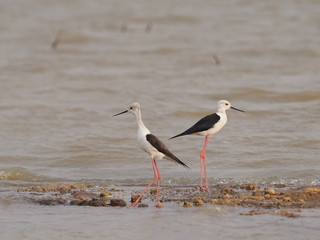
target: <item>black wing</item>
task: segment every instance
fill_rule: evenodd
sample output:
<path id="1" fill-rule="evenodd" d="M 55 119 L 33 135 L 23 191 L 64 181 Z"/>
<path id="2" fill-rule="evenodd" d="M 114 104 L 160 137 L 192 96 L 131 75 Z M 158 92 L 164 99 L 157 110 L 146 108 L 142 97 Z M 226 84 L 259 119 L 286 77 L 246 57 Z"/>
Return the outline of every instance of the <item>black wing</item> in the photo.
<path id="1" fill-rule="evenodd" d="M 205 131 L 211 128 L 220 120 L 220 116 L 218 114 L 214 113 L 204 117 L 201 119 L 191 127 L 185 131 L 177 135 L 170 138 L 171 139 L 182 136 L 186 135 L 193 134 L 200 132 Z"/>
<path id="2" fill-rule="evenodd" d="M 157 137 L 151 134 L 147 134 L 146 137 L 147 141 L 155 148 L 160 152 L 164 154 L 168 157 L 170 158 L 179 164 L 185 167 L 186 168 L 190 169 L 187 165 L 177 158 L 174 154 L 170 152 L 166 145 L 160 141 Z"/>

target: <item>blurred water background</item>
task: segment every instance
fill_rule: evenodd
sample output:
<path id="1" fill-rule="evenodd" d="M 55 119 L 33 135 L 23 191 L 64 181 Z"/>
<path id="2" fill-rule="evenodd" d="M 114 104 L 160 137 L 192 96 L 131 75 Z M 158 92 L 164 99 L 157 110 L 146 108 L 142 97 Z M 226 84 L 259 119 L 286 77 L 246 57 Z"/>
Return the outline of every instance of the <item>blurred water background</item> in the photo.
<path id="1" fill-rule="evenodd" d="M 141 104 L 143 120 L 152 133 L 161 138 L 179 158 L 191 167 L 192 171 L 187 171 L 167 161 L 158 162 L 164 185 L 197 185 L 199 174 L 199 156 L 204 140 L 198 136 L 189 136 L 169 141 L 168 138 L 186 129 L 202 117 L 215 111 L 218 99 L 227 99 L 234 106 L 247 112 L 228 111 L 228 123 L 222 131 L 211 138 L 207 151 L 209 184 L 232 183 L 244 183 L 267 184 L 280 183 L 298 186 L 307 184 L 318 185 L 320 170 L 319 160 L 320 132 L 319 120 L 320 104 L 320 2 L 315 0 L 255 1 L 251 0 L 151 1 L 144 0 L 126 1 L 96 0 L 92 1 L 0 0 L 0 52 L 0 189 L 6 194 L 12 187 L 38 183 L 83 182 L 99 185 L 112 184 L 147 184 L 152 176 L 150 157 L 139 149 L 135 138 L 136 126 L 133 116 L 126 114 L 113 119 L 112 114 L 125 110 L 130 103 L 137 101 Z M 161 239 L 174 235 L 176 239 L 196 237 L 211 239 L 213 235 L 220 239 L 292 239 L 297 236 L 317 239 L 319 220 L 310 218 L 291 221 L 272 216 L 242 217 L 233 209 L 219 209 L 213 206 L 205 210 L 165 209 L 160 215 L 149 209 L 139 216 L 127 210 L 31 206 L 13 198 L 1 197 L 0 205 L 3 210 L 1 221 L 2 235 L 8 239 L 61 239 L 62 234 L 64 239 L 102 239 L 107 234 L 118 239 L 126 239 L 131 236 Z M 83 217 L 89 222 L 98 221 L 92 228 L 73 230 L 85 223 Z M 138 227 L 128 229 L 127 221 L 137 221 Z M 266 227 L 274 235 L 265 234 Z"/>

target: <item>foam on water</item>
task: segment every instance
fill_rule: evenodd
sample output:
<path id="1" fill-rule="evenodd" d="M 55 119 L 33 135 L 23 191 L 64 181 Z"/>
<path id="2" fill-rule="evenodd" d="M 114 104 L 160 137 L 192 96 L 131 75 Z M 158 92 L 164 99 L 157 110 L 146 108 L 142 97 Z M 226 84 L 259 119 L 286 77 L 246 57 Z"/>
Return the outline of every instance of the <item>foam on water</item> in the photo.
<path id="1" fill-rule="evenodd" d="M 0 169 L 0 179 L 2 182 L 10 183 L 10 182 L 16 185 L 16 182 L 22 183 L 42 183 L 55 182 L 62 181 L 62 179 L 58 179 L 47 177 L 43 175 L 39 175 L 22 167 L 12 167 L 14 168 L 10 168 Z"/>

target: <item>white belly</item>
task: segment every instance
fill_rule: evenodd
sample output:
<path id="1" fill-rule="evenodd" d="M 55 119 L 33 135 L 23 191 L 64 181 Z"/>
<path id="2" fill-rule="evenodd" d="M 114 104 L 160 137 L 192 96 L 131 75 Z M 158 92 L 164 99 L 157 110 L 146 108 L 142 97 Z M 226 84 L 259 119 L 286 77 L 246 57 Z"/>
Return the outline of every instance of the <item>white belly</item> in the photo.
<path id="1" fill-rule="evenodd" d="M 142 150 L 149 154 L 151 157 L 155 157 L 157 159 L 161 159 L 165 156 L 164 154 L 160 152 L 151 145 L 146 139 L 146 134 L 147 134 L 151 133 L 148 131 L 141 131 L 141 129 L 138 129 L 137 136 L 138 143 Z"/>

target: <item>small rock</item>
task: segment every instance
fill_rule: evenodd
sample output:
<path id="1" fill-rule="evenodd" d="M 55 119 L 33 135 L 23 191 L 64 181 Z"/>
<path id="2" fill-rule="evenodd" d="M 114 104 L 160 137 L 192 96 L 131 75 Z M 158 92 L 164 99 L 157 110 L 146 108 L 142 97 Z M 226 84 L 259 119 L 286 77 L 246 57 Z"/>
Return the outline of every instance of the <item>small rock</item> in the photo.
<path id="1" fill-rule="evenodd" d="M 85 206 L 102 207 L 106 206 L 106 203 L 103 201 L 98 200 L 100 199 L 94 199 L 90 200 L 82 200 L 84 201 L 77 200 L 73 200 L 70 204 L 72 205 Z"/>
<path id="2" fill-rule="evenodd" d="M 89 204 L 89 200 L 82 200 L 84 201 L 77 200 L 73 200 L 72 203 L 72 205 L 83 206 L 88 206 Z"/>
<path id="3" fill-rule="evenodd" d="M 265 191 L 265 195 L 269 194 L 270 195 L 275 195 L 276 193 L 277 192 L 273 189 L 265 188 L 264 193 Z"/>
<path id="4" fill-rule="evenodd" d="M 316 187 L 310 187 L 303 189 L 306 191 L 304 192 L 311 193 L 319 193 L 320 192 L 320 188 Z"/>
<path id="5" fill-rule="evenodd" d="M 57 199 L 44 199 L 36 200 L 36 202 L 42 205 L 58 205 L 65 204 L 67 201 L 65 199 L 59 198 Z"/>
<path id="6" fill-rule="evenodd" d="M 244 184 L 239 187 L 246 190 L 251 190 L 255 189 L 256 186 L 252 184 Z"/>
<path id="7" fill-rule="evenodd" d="M 248 191 L 259 191 L 260 187 L 253 184 L 244 184 L 240 185 L 240 188 L 244 189 Z"/>
<path id="8" fill-rule="evenodd" d="M 102 200 L 107 200 L 112 197 L 113 197 L 112 193 L 110 192 L 104 192 L 100 194 L 101 201 Z"/>
<path id="9" fill-rule="evenodd" d="M 188 207 L 193 207 L 193 204 L 189 202 L 185 201 L 183 205 L 183 207 L 187 208 Z"/>
<path id="10" fill-rule="evenodd" d="M 219 203 L 219 204 L 224 205 L 231 205 L 233 202 L 231 200 L 227 199 L 228 200 L 223 200 L 220 202 Z"/>
<path id="11" fill-rule="evenodd" d="M 131 202 L 133 203 L 141 196 L 137 195 L 132 194 L 131 198 Z M 138 202 L 141 202 L 141 198 L 140 201 Z"/>
<path id="12" fill-rule="evenodd" d="M 218 201 L 218 199 L 211 199 L 211 204 L 216 204 Z"/>
<path id="13" fill-rule="evenodd" d="M 110 203 L 109 205 L 113 207 L 116 206 L 123 207 L 127 206 L 127 203 L 122 199 L 112 199 L 111 198 Z"/>
<path id="14" fill-rule="evenodd" d="M 158 192 L 157 191 L 156 189 L 150 189 L 150 194 L 154 195 Z"/>
<path id="15" fill-rule="evenodd" d="M 66 187 L 62 187 L 57 190 L 62 194 L 65 194 L 70 192 L 70 187 L 69 189 Z"/>
<path id="16" fill-rule="evenodd" d="M 194 205 L 196 206 L 200 206 L 204 205 L 204 204 L 203 200 L 199 199 L 198 199 L 194 201 Z"/>
<path id="17" fill-rule="evenodd" d="M 229 194 L 224 194 L 223 197 L 225 199 L 229 199 L 233 197 Z"/>
<path id="18" fill-rule="evenodd" d="M 284 196 L 283 201 L 287 202 L 291 202 L 292 199 L 289 197 L 285 197 Z"/>
<path id="19" fill-rule="evenodd" d="M 99 199 L 91 199 L 93 200 L 86 201 L 88 202 L 88 206 L 99 207 L 103 207 L 108 205 L 103 201 L 102 201 Z"/>
<path id="20" fill-rule="evenodd" d="M 221 191 L 221 192 L 226 193 L 234 193 L 234 190 L 230 187 L 224 187 Z"/>
<path id="21" fill-rule="evenodd" d="M 165 206 L 161 203 L 158 203 L 154 206 L 157 208 L 163 208 Z"/>
<path id="22" fill-rule="evenodd" d="M 77 197 L 78 199 L 83 201 L 84 200 L 88 200 L 88 198 L 84 196 L 79 196 Z"/>
<path id="23" fill-rule="evenodd" d="M 142 203 L 138 205 L 138 208 L 144 208 L 148 207 L 148 204 L 146 204 Z"/>
<path id="24" fill-rule="evenodd" d="M 72 200 L 70 203 L 70 205 L 80 205 L 78 204 L 82 201 L 80 200 Z"/>
<path id="25" fill-rule="evenodd" d="M 256 196 L 261 196 L 261 193 L 258 191 L 254 191 L 253 193 L 252 191 L 252 196 L 258 197 Z"/>
<path id="26" fill-rule="evenodd" d="M 263 196 L 254 196 L 254 199 L 257 201 L 261 201 L 265 200 L 265 197 Z M 271 196 L 269 195 L 268 195 L 269 197 Z"/>

